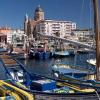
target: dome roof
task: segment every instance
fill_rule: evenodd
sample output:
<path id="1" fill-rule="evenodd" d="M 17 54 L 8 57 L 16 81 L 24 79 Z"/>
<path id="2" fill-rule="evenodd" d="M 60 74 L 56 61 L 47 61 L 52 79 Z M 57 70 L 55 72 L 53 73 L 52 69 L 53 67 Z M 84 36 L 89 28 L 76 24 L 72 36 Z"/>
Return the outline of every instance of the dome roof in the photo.
<path id="1" fill-rule="evenodd" d="M 35 12 L 43 12 L 42 7 L 41 9 L 40 4 L 35 10 Z"/>

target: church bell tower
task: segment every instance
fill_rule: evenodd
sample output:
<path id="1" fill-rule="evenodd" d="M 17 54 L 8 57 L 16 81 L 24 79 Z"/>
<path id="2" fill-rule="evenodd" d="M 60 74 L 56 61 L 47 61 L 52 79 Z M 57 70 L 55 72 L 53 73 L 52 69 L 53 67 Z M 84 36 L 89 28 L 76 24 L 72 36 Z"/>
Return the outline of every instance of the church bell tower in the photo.
<path id="1" fill-rule="evenodd" d="M 44 13 L 40 6 L 40 4 L 35 10 L 34 19 L 35 21 L 44 20 Z"/>

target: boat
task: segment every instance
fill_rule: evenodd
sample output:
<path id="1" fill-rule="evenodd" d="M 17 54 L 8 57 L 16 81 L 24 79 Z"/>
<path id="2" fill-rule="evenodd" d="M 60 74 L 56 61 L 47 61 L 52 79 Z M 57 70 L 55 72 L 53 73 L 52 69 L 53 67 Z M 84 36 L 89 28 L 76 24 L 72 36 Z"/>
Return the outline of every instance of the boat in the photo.
<path id="1" fill-rule="evenodd" d="M 54 52 L 53 56 L 56 57 L 65 57 L 70 55 L 68 51 L 56 51 L 58 52 Z"/>
<path id="2" fill-rule="evenodd" d="M 87 62 L 92 65 L 96 66 L 96 59 L 88 59 Z"/>
<path id="3" fill-rule="evenodd" d="M 29 56 L 30 58 L 41 59 L 47 59 L 52 57 L 52 52 L 51 52 L 47 50 L 46 51 L 45 44 L 46 43 L 42 43 L 42 42 L 38 44 L 35 44 L 36 46 L 33 45 L 33 47 L 32 45 L 29 51 Z"/>
<path id="4" fill-rule="evenodd" d="M 34 100 L 32 94 L 29 93 L 23 90 L 16 87 L 17 86 L 12 86 L 12 84 L 8 83 L 6 79 L 6 81 L 0 80 L 0 100 Z"/>
<path id="5" fill-rule="evenodd" d="M 57 78 L 58 79 L 65 80 L 65 81 L 73 83 L 79 85 L 77 84 L 82 85 L 87 85 L 88 87 L 91 86 L 98 87 L 99 89 L 100 85 L 100 82 L 99 82 L 95 80 L 94 79 L 96 72 L 95 68 L 94 66 L 94 70 L 88 69 L 89 70 L 82 68 L 74 67 L 70 65 L 60 64 L 62 63 L 57 63 L 57 64 L 52 66 L 52 73 L 53 77 Z"/>
<path id="6" fill-rule="evenodd" d="M 95 71 L 84 69 L 85 68 L 80 69 L 69 65 L 61 64 L 56 64 L 52 66 L 51 65 L 53 74 L 57 75 L 58 76 L 62 76 L 60 75 L 66 76 L 67 75 L 72 76 L 76 78 L 83 78 L 87 76 L 88 75 L 94 75 L 95 73 Z"/>
<path id="7" fill-rule="evenodd" d="M 82 54 L 84 54 L 95 53 L 95 50 L 93 50 L 85 48 L 81 48 L 77 50 L 77 53 Z"/>
<path id="8" fill-rule="evenodd" d="M 52 56 L 51 52 L 45 51 L 47 52 L 42 51 L 44 52 L 36 52 L 35 54 L 35 58 L 38 59 L 46 59 L 51 58 L 51 54 Z"/>
<path id="9" fill-rule="evenodd" d="M 56 51 L 53 53 L 53 57 L 66 57 L 72 55 L 74 55 L 74 50 L 68 50 L 64 51 Z"/>
<path id="10" fill-rule="evenodd" d="M 7 52 L 7 50 L 5 48 L 1 47 L 0 48 L 0 52 Z"/>

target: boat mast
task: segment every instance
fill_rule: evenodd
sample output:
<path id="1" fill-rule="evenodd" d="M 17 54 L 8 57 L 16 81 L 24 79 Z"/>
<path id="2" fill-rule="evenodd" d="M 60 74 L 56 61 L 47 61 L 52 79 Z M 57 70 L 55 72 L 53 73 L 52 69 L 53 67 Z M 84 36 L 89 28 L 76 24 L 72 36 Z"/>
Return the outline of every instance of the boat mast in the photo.
<path id="1" fill-rule="evenodd" d="M 94 12 L 94 31 L 96 35 L 96 80 L 100 81 L 100 40 L 99 37 L 100 39 L 99 32 L 99 20 L 98 7 L 98 0 L 93 0 Z"/>

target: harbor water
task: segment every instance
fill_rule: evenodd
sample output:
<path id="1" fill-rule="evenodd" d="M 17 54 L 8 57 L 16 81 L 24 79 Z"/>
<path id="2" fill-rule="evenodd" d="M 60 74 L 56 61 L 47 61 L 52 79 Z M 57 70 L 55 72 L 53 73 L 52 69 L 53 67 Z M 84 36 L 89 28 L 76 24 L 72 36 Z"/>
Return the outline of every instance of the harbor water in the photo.
<path id="1" fill-rule="evenodd" d="M 70 56 L 62 58 L 55 58 L 57 59 L 53 58 L 44 60 L 28 59 L 24 60 L 20 59 L 17 60 L 20 60 L 21 63 L 25 65 L 25 67 L 29 73 L 30 71 L 31 75 L 33 73 L 35 73 L 47 76 L 51 76 L 52 74 L 51 66 L 56 63 L 62 62 L 60 63 L 71 65 L 77 67 L 82 67 L 87 69 L 94 68 L 93 66 L 88 63 L 87 64 L 87 59 L 91 59 L 95 58 L 95 54 L 94 53 L 80 54 L 76 53 L 78 54 L 75 54 L 75 56 Z"/>

